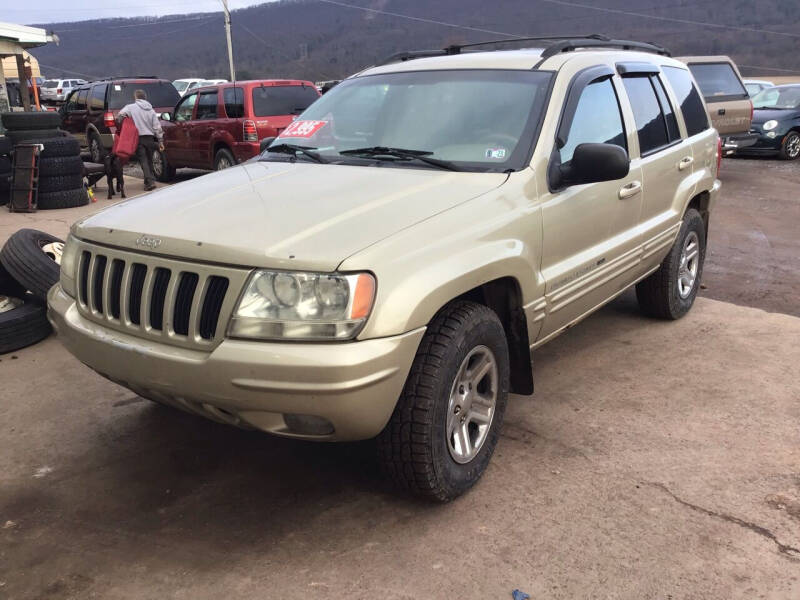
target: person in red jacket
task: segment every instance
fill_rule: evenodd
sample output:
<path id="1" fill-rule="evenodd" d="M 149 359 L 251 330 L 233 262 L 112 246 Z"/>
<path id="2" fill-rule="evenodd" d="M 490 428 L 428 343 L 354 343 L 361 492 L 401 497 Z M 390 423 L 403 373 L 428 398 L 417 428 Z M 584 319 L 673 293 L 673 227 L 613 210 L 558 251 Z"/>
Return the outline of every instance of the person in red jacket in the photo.
<path id="1" fill-rule="evenodd" d="M 146 192 L 156 188 L 153 173 L 152 156 L 156 146 L 163 152 L 163 132 L 157 115 L 148 101 L 144 90 L 134 90 L 134 102 L 123 107 L 119 112 L 117 117 L 119 121 L 126 117 L 130 117 L 136 126 L 139 136 L 139 140 L 136 153 L 144 176 L 144 188 Z"/>

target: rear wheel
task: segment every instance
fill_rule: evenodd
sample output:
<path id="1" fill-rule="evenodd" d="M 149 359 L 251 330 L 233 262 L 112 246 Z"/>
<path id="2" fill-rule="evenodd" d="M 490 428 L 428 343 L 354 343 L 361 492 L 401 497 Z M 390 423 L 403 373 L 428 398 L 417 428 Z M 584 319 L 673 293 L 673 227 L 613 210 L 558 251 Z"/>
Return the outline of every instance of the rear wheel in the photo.
<path id="1" fill-rule="evenodd" d="M 235 165 L 235 159 L 232 153 L 226 148 L 221 148 L 223 149 L 218 150 L 215 156 L 214 163 L 214 170 L 217 171 L 225 169 Z"/>
<path id="2" fill-rule="evenodd" d="M 475 484 L 486 468 L 497 443 L 507 400 L 509 381 L 508 347 L 502 324 L 495 313 L 485 306 L 473 302 L 457 301 L 444 308 L 431 322 L 418 350 L 401 396 L 390 420 L 379 438 L 379 450 L 384 469 L 399 486 L 436 501 L 445 502 L 456 498 Z"/>
<path id="3" fill-rule="evenodd" d="M 94 133 L 90 133 L 88 137 L 88 144 L 92 162 L 97 163 L 102 163 L 106 153 L 106 151 L 98 134 Z"/>
<path id="4" fill-rule="evenodd" d="M 780 152 L 779 154 L 781 159 L 788 160 L 794 160 L 800 157 L 800 134 L 795 131 L 790 131 L 785 137 L 782 143 Z"/>
<path id="5" fill-rule="evenodd" d="M 636 285 L 636 294 L 641 310 L 649 316 L 666 319 L 677 319 L 685 315 L 692 306 L 699 288 L 704 262 L 706 238 L 704 220 L 696 209 L 688 209 L 685 214 L 679 233 L 669 253 L 664 259 L 658 270 Z"/>

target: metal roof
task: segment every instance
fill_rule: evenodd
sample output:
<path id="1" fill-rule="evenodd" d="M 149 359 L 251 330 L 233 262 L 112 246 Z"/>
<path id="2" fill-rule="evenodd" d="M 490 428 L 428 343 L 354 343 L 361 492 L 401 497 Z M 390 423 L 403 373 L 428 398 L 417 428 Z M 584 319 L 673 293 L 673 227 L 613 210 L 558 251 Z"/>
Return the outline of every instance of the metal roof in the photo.
<path id="1" fill-rule="evenodd" d="M 31 48 L 41 46 L 51 42 L 58 42 L 58 38 L 55 34 L 49 33 L 44 29 L 10 23 L 0 22 L 0 40 L 9 41 L 18 45 L 23 48 Z"/>

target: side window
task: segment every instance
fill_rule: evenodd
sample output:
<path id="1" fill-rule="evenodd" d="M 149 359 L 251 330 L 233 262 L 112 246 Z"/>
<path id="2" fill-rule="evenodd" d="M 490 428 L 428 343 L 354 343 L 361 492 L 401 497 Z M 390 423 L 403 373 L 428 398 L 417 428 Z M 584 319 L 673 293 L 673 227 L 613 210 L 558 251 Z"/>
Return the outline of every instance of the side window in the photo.
<path id="1" fill-rule="evenodd" d="M 242 88 L 238 87 L 229 87 L 224 89 L 223 96 L 226 116 L 230 118 L 240 118 L 244 116 L 244 93 Z"/>
<path id="2" fill-rule="evenodd" d="M 90 104 L 90 108 L 93 110 L 104 110 L 107 84 L 98 84 L 93 87 L 91 91 Z"/>
<path id="3" fill-rule="evenodd" d="M 75 105 L 74 110 L 86 110 L 87 106 L 87 99 L 89 88 L 85 88 L 78 91 Z"/>
<path id="4" fill-rule="evenodd" d="M 197 99 L 197 94 L 193 93 L 185 97 L 177 106 L 175 110 L 174 119 L 176 121 L 187 121 L 191 119 L 194 106 Z"/>
<path id="5" fill-rule="evenodd" d="M 657 75 L 651 75 L 651 82 L 656 92 L 665 119 L 667 131 L 668 141 L 672 142 L 681 138 L 678 128 L 676 118 L 672 107 L 667 96 L 663 83 Z"/>
<path id="6" fill-rule="evenodd" d="M 660 105 L 650 77 L 646 76 L 630 76 L 622 79 L 631 104 L 637 129 L 641 155 L 643 156 L 665 146 L 669 143 L 664 115 Z"/>
<path id="7" fill-rule="evenodd" d="M 578 102 L 565 144 L 560 150 L 560 158 L 562 164 L 569 162 L 572 158 L 576 147 L 583 143 L 606 143 L 615 144 L 627 149 L 624 127 L 617 97 L 611 80 L 607 78 L 590 84 L 584 89 Z"/>
<path id="8" fill-rule="evenodd" d="M 202 92 L 197 103 L 197 110 L 196 119 L 199 120 L 217 119 L 217 102 L 218 94 L 217 90 L 212 92 Z"/>
<path id="9" fill-rule="evenodd" d="M 662 70 L 680 105 L 686 125 L 688 135 L 693 136 L 709 128 L 708 116 L 698 91 L 692 80 L 688 71 L 677 67 L 663 66 Z"/>
<path id="10" fill-rule="evenodd" d="M 76 91 L 72 91 L 67 98 L 64 105 L 63 112 L 67 113 L 73 110 L 75 110 L 75 106 L 78 92 Z"/>

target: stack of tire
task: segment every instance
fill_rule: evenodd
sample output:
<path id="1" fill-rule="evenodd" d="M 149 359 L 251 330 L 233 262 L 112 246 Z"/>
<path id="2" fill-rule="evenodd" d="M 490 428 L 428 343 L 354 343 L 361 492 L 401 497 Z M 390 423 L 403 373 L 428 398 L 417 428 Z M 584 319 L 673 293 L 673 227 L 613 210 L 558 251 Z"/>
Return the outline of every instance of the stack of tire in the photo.
<path id="1" fill-rule="evenodd" d="M 12 142 L 6 137 L 0 137 L 0 206 L 6 205 L 9 201 L 10 197 L 12 170 L 11 153 L 13 146 Z"/>
<path id="2" fill-rule="evenodd" d="M 63 241 L 46 233 L 30 229 L 22 229 L 13 234 L 0 251 L 0 354 L 10 352 L 36 343 L 50 335 L 51 327 L 46 316 L 46 294 L 59 278 L 59 265 Z"/>
<path id="3" fill-rule="evenodd" d="M 38 208 L 43 210 L 75 207 L 87 205 L 89 198 L 83 183 L 83 163 L 80 156 L 80 145 L 76 138 L 58 129 L 61 117 L 56 112 L 11 112 L 0 115 L 3 124 L 6 129 L 6 136 L 14 146 L 21 143 L 40 143 L 45 149 L 40 153 L 38 192 Z"/>

